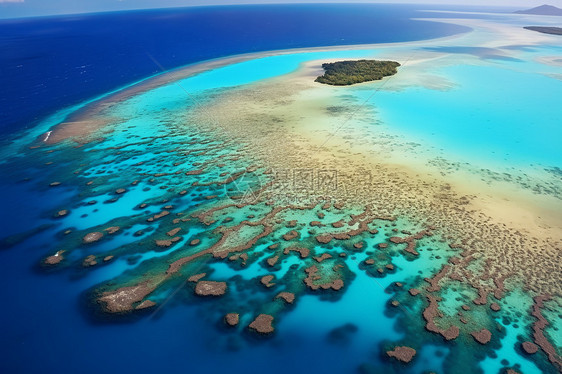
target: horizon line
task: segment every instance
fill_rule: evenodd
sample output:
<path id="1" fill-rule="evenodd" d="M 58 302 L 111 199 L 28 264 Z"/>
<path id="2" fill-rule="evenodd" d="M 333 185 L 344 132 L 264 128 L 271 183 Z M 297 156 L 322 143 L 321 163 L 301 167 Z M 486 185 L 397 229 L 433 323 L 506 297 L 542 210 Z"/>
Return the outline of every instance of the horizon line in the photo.
<path id="1" fill-rule="evenodd" d="M 287 2 L 281 1 L 277 2 L 257 3 L 212 4 L 207 4 L 185 5 L 157 7 L 138 8 L 111 10 L 92 11 L 78 12 L 58 13 L 39 15 L 27 15 L 3 18 L 5 17 L 0 16 L 0 21 L 18 20 L 44 18 L 52 18 L 70 16 L 89 16 L 101 14 L 134 12 L 145 11 L 153 11 L 177 9 L 199 8 L 222 7 L 257 6 L 292 5 L 296 6 L 307 5 L 380 5 L 407 6 L 448 6 L 482 8 L 492 8 L 497 9 L 501 8 L 510 9 L 521 9 L 512 5 L 490 5 L 484 4 L 480 5 L 447 3 L 446 4 L 432 3 L 400 3 L 368 1 L 356 1 L 346 2 L 342 0 L 335 1 L 317 2 Z M 15 6 L 22 3 L 9 2 L 5 3 L 0 2 L 0 6 Z"/>

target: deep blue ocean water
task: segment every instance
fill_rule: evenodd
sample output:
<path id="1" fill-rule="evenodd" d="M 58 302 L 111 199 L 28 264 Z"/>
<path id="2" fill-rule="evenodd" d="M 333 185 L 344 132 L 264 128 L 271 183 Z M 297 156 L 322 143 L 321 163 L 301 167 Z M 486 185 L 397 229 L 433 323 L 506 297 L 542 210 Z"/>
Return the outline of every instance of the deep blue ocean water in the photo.
<path id="1" fill-rule="evenodd" d="M 159 72 L 159 68 L 147 55 L 153 56 L 164 68 L 168 69 L 204 60 L 242 53 L 281 49 L 337 45 L 411 41 L 446 36 L 465 31 L 465 27 L 441 23 L 411 20 L 412 17 L 443 17 L 443 14 L 418 12 L 432 7 L 403 5 L 332 5 L 285 5 L 218 7 L 203 7 L 123 12 L 7 20 L 0 21 L 0 131 L 4 133 L 31 126 L 39 119 L 49 113 Z"/>

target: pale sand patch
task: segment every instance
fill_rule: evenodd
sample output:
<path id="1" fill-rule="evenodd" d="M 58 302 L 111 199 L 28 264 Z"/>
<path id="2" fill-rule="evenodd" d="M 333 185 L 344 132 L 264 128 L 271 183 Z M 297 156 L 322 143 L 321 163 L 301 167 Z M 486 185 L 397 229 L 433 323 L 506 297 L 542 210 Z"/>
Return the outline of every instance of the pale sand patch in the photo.
<path id="1" fill-rule="evenodd" d="M 556 36 L 538 33 L 527 30 L 521 26 L 495 22 L 487 20 L 467 19 L 441 19 L 438 21 L 466 26 L 472 28 L 475 32 L 468 34 L 463 34 L 460 38 L 470 42 L 465 45 L 473 47 L 502 48 L 508 46 L 512 46 L 549 44 L 554 41 L 559 42 Z"/>
<path id="2" fill-rule="evenodd" d="M 68 138 L 72 138 L 79 143 L 89 141 L 86 137 L 89 134 L 113 122 L 109 119 L 85 119 L 82 120 L 63 122 L 58 125 L 55 130 L 47 132 L 43 140 L 44 143 L 49 144 L 57 143 Z"/>
<path id="3" fill-rule="evenodd" d="M 562 56 L 542 56 L 538 58 L 537 57 L 536 61 L 543 64 L 552 66 L 561 67 L 562 67 Z"/>
<path id="4" fill-rule="evenodd" d="M 551 78 L 558 79 L 558 80 L 562 80 L 562 74 L 552 73 L 550 74 L 544 74 L 547 76 Z"/>

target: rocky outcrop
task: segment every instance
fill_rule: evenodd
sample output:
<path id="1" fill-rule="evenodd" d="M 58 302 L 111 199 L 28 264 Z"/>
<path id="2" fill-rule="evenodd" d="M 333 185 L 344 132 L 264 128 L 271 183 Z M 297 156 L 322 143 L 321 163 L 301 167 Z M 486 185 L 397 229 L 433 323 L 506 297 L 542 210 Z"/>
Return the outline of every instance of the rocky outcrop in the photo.
<path id="1" fill-rule="evenodd" d="M 297 231 L 293 230 L 290 231 L 283 235 L 283 239 L 286 241 L 289 241 L 299 237 L 300 235 Z"/>
<path id="2" fill-rule="evenodd" d="M 478 331 L 471 332 L 471 334 L 476 341 L 481 344 L 487 344 L 491 339 L 492 335 L 490 331 L 484 328 Z"/>
<path id="3" fill-rule="evenodd" d="M 332 258 L 332 255 L 331 255 L 327 253 L 324 253 L 320 256 L 313 257 L 316 262 L 320 263 L 325 260 L 328 259 Z"/>
<path id="4" fill-rule="evenodd" d="M 287 222 L 286 227 L 288 227 L 292 228 L 297 226 L 298 222 L 297 220 L 292 220 Z"/>
<path id="5" fill-rule="evenodd" d="M 67 215 L 68 215 L 69 211 L 65 209 L 59 211 L 54 215 L 56 219 L 57 218 L 63 217 Z"/>
<path id="6" fill-rule="evenodd" d="M 473 300 L 473 303 L 476 305 L 483 305 L 487 304 L 488 295 L 488 291 L 482 288 L 478 288 L 478 293 L 479 297 Z"/>
<path id="7" fill-rule="evenodd" d="M 155 244 L 159 247 L 161 247 L 166 248 L 171 246 L 175 243 L 181 240 L 181 237 L 178 236 L 171 239 L 157 240 L 155 240 Z"/>
<path id="8" fill-rule="evenodd" d="M 275 277 L 274 275 L 265 275 L 260 279 L 260 283 L 265 286 L 269 288 L 275 285 L 275 283 L 271 283 Z"/>
<path id="9" fill-rule="evenodd" d="M 275 295 L 275 299 L 282 299 L 287 303 L 291 304 L 293 303 L 295 299 L 295 295 L 294 293 L 286 292 L 280 292 L 276 297 Z"/>
<path id="10" fill-rule="evenodd" d="M 97 261 L 95 256 L 93 255 L 88 255 L 83 261 L 82 266 L 85 267 L 89 267 L 97 265 Z"/>
<path id="11" fill-rule="evenodd" d="M 279 256 L 274 256 L 267 259 L 267 264 L 272 267 L 276 264 L 279 258 Z"/>
<path id="12" fill-rule="evenodd" d="M 195 170 L 191 170 L 185 173 L 185 175 L 189 176 L 190 175 L 198 175 L 203 173 L 204 171 L 204 169 L 197 169 Z"/>
<path id="13" fill-rule="evenodd" d="M 551 299 L 551 295 L 542 295 L 534 298 L 534 303 L 531 314 L 536 318 L 536 322 L 533 325 L 533 335 L 534 343 L 541 348 L 542 351 L 547 355 L 548 359 L 555 367 L 558 371 L 562 372 L 562 359 L 558 354 L 553 346 L 544 334 L 544 330 L 549 324 L 542 314 L 541 310 L 544 306 L 544 302 Z"/>
<path id="14" fill-rule="evenodd" d="M 143 282 L 134 286 L 120 288 L 114 291 L 104 292 L 98 299 L 98 303 L 102 304 L 102 309 L 107 312 L 114 313 L 122 313 L 131 311 L 133 308 L 133 304 L 142 300 L 150 293 L 154 290 L 154 287 L 147 282 Z"/>
<path id="15" fill-rule="evenodd" d="M 342 228 L 344 225 L 344 220 L 342 220 L 332 223 L 332 227 L 337 228 Z"/>
<path id="16" fill-rule="evenodd" d="M 197 282 L 201 279 L 206 276 L 206 273 L 198 273 L 200 274 L 196 274 L 189 277 L 188 280 L 190 282 Z"/>
<path id="17" fill-rule="evenodd" d="M 308 275 L 303 281 L 310 289 L 315 290 L 321 289 L 325 290 L 332 289 L 337 291 L 344 287 L 344 281 L 340 279 L 336 279 L 331 282 L 327 282 L 322 284 L 315 284 L 315 281 L 321 279 L 321 276 L 316 273 L 320 270 L 314 265 L 304 270 Z"/>
<path id="18" fill-rule="evenodd" d="M 147 219 L 148 222 L 152 222 L 156 220 L 166 216 L 170 214 L 170 212 L 169 211 L 163 210 L 163 211 L 155 215 L 154 216 Z"/>
<path id="19" fill-rule="evenodd" d="M 43 264 L 47 265 L 52 266 L 59 264 L 64 258 L 61 254 L 65 251 L 60 250 L 62 251 L 57 251 L 54 255 L 50 256 L 49 256 L 43 260 Z"/>
<path id="20" fill-rule="evenodd" d="M 407 245 L 404 250 L 409 253 L 415 256 L 419 256 L 419 254 L 416 250 L 417 240 L 421 239 L 426 236 L 430 236 L 432 235 L 431 231 L 427 230 L 423 230 L 416 234 L 405 238 L 396 237 L 392 237 L 389 239 L 392 243 L 397 244 L 401 244 L 406 243 Z"/>
<path id="21" fill-rule="evenodd" d="M 87 244 L 99 241 L 103 236 L 103 233 L 99 232 L 91 232 L 93 233 L 89 233 L 83 237 L 83 243 Z"/>
<path id="22" fill-rule="evenodd" d="M 320 235 L 316 236 L 316 240 L 320 243 L 322 244 L 326 244 L 330 242 L 331 241 L 333 237 L 331 235 L 325 234 L 327 235 Z"/>
<path id="23" fill-rule="evenodd" d="M 119 231 L 120 229 L 120 227 L 118 226 L 112 226 L 105 229 L 105 230 L 109 235 L 110 233 L 110 235 L 115 233 Z"/>
<path id="24" fill-rule="evenodd" d="M 179 227 L 175 228 L 167 232 L 166 234 L 171 237 L 175 236 L 181 229 L 182 228 Z"/>
<path id="25" fill-rule="evenodd" d="M 430 285 L 427 289 L 427 291 L 431 292 L 435 292 L 440 291 L 441 287 L 439 283 L 447 274 L 451 268 L 451 266 L 449 265 L 443 265 L 443 266 L 440 271 L 431 278 L 425 278 L 424 280 L 430 284 Z"/>
<path id="26" fill-rule="evenodd" d="M 538 350 L 538 346 L 535 344 L 529 341 L 526 341 L 522 343 L 522 349 L 528 354 L 535 354 Z"/>
<path id="27" fill-rule="evenodd" d="M 238 325 L 239 321 L 239 314 L 237 313 L 229 313 L 225 315 L 224 320 L 226 324 L 230 326 L 234 326 Z"/>
<path id="28" fill-rule="evenodd" d="M 416 350 L 412 348 L 405 346 L 399 346 L 394 349 L 395 350 L 388 351 L 386 352 L 388 356 L 396 359 L 400 361 L 405 363 L 409 363 L 413 358 L 416 354 Z"/>
<path id="29" fill-rule="evenodd" d="M 301 258 L 305 258 L 309 256 L 310 252 L 311 251 L 307 248 L 303 247 L 289 247 L 284 250 L 284 254 L 287 255 L 292 251 L 297 252 L 299 253 Z"/>
<path id="30" fill-rule="evenodd" d="M 255 319 L 249 326 L 250 329 L 257 332 L 261 334 L 271 334 L 274 330 L 272 324 L 274 317 L 270 315 L 266 314 L 259 314 Z"/>
<path id="31" fill-rule="evenodd" d="M 457 326 L 453 325 L 446 329 L 441 329 L 435 324 L 435 320 L 439 314 L 438 305 L 438 300 L 435 296 L 431 295 L 427 295 L 427 297 L 429 304 L 423 312 L 423 316 L 426 321 L 426 330 L 442 335 L 446 340 L 452 340 L 457 338 L 460 332 L 459 328 Z"/>
<path id="32" fill-rule="evenodd" d="M 206 281 L 201 281 L 197 283 L 195 289 L 195 293 L 200 296 L 220 296 L 225 294 L 227 287 L 226 282 Z"/>

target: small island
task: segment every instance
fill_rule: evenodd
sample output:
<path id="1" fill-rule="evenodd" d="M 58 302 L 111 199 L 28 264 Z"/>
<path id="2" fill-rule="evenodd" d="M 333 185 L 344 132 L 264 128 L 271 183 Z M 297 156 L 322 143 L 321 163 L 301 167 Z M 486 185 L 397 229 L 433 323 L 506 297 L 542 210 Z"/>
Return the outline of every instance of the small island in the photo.
<path id="1" fill-rule="evenodd" d="M 353 61 L 349 60 L 322 64 L 322 68 L 325 70 L 325 74 L 316 78 L 315 82 L 332 85 L 340 86 L 349 85 L 371 81 L 380 80 L 384 77 L 393 75 L 397 73 L 397 67 L 401 66 L 398 62 L 390 61 L 368 60 L 361 60 Z"/>
<path id="2" fill-rule="evenodd" d="M 548 5 L 545 4 L 534 8 L 525 10 L 520 10 L 513 13 L 522 14 L 539 15 L 558 16 L 562 16 L 562 9 L 558 8 L 554 6 Z"/>
<path id="3" fill-rule="evenodd" d="M 531 26 L 527 26 L 529 27 L 524 27 L 525 29 L 542 33 L 554 35 L 562 35 L 562 28 L 558 27 L 551 27 Z"/>

